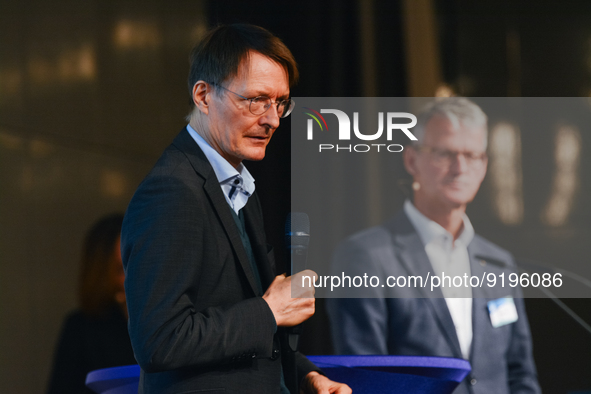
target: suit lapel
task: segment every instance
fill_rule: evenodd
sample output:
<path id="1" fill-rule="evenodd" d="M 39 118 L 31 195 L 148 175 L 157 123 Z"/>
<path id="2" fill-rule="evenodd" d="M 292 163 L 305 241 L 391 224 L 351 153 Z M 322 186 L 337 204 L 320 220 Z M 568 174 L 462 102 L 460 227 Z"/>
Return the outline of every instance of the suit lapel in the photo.
<path id="1" fill-rule="evenodd" d="M 402 212 L 384 226 L 391 232 L 393 240 L 395 252 L 398 256 L 399 261 L 405 268 L 409 275 L 421 276 L 424 280 L 429 276 L 435 275 L 424 246 L 418 234 L 404 212 Z M 461 350 L 455 327 L 445 300 L 440 288 L 435 288 L 433 292 L 426 288 L 419 288 L 420 297 L 428 299 L 429 304 L 442 332 L 447 340 L 456 357 L 462 358 Z M 428 288 L 431 283 L 427 283 Z"/>
<path id="2" fill-rule="evenodd" d="M 254 274 L 244 247 L 237 227 L 229 207 L 214 171 L 206 157 L 185 128 L 173 141 L 174 146 L 184 153 L 190 162 L 197 174 L 205 180 L 203 188 L 205 193 L 211 202 L 214 210 L 217 214 L 248 281 L 251 288 L 255 295 L 260 295 L 255 281 Z"/>
<path id="3" fill-rule="evenodd" d="M 263 289 L 267 288 L 273 280 L 275 275 L 268 260 L 266 244 L 266 238 L 263 230 L 264 226 L 260 204 L 256 192 L 249 198 L 248 202 L 244 208 L 244 212 L 246 225 L 246 229 L 250 239 L 256 263 L 258 268 Z"/>
<path id="4" fill-rule="evenodd" d="M 473 241 L 468 246 L 468 252 L 470 260 L 471 275 L 480 278 L 485 278 L 485 284 L 482 286 L 472 288 L 473 298 L 481 298 L 492 299 L 499 298 L 511 295 L 511 291 L 506 291 L 509 271 L 507 269 L 490 262 L 491 258 L 487 256 L 487 252 L 480 245 L 480 241 L 476 236 Z M 505 271 L 505 286 L 499 286 L 489 287 L 486 283 L 486 276 L 491 273 L 498 275 L 498 274 Z M 497 275 L 497 283 L 501 282 Z"/>
<path id="5" fill-rule="evenodd" d="M 489 340 L 480 335 L 489 332 L 491 324 L 487 304 L 488 300 L 504 297 L 511 294 L 505 293 L 506 287 L 498 286 L 491 288 L 485 284 L 480 287 L 472 287 L 472 293 L 473 301 L 472 316 L 473 336 L 470 357 L 471 360 L 473 354 L 478 354 L 478 348 L 480 344 Z M 486 260 L 487 254 L 481 246 L 479 239 L 476 236 L 468 246 L 468 252 L 470 260 L 471 275 L 479 278 L 486 277 L 487 273 L 499 274 L 495 270 L 500 269 Z M 504 279 L 507 280 L 507 274 Z"/>

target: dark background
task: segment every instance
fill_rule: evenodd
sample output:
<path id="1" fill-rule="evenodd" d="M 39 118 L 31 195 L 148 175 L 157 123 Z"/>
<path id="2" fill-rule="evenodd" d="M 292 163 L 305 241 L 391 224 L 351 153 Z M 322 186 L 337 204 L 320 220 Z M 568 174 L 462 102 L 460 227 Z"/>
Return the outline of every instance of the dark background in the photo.
<path id="1" fill-rule="evenodd" d="M 186 81 L 189 51 L 208 27 L 219 23 L 248 22 L 263 26 L 282 38 L 299 62 L 301 81 L 292 91 L 292 96 L 434 96 L 439 87 L 471 97 L 517 96 L 562 97 L 591 95 L 591 3 L 584 1 L 468 0 L 276 1 L 190 1 L 126 0 L 81 1 L 1 0 L 0 5 L 0 392 L 38 393 L 44 391 L 59 327 L 66 312 L 74 307 L 79 253 L 84 232 L 101 214 L 124 210 L 135 189 L 163 150 L 184 125 L 189 108 Z M 571 251 L 589 242 L 591 217 L 584 204 L 591 196 L 589 177 L 589 130 L 581 129 L 580 179 L 570 220 L 556 228 L 543 223 L 538 212 L 547 197 L 539 191 L 550 187 L 551 170 L 545 156 L 552 153 L 553 135 L 547 130 L 522 136 L 525 219 L 518 224 L 507 226 L 493 216 L 486 183 L 468 212 L 478 232 L 522 257 L 550 264 L 559 257 L 587 261 L 589 256 Z M 591 337 L 548 299 L 527 299 L 527 305 L 540 381 L 546 393 L 561 393 L 591 388 Z M 290 208 L 290 124 L 285 120 L 275 135 L 263 162 L 246 164 L 254 176 L 264 209 L 268 238 L 278 251 L 283 248 L 284 219 Z M 309 354 L 330 354 L 332 350 L 323 301 L 317 300 L 317 314 L 307 322 L 301 350 Z M 591 302 L 587 299 L 570 299 L 565 302 L 589 322 L 591 318 Z M 435 46 L 410 45 L 424 39 Z M 400 205 L 403 199 L 397 196 L 392 203 Z"/>

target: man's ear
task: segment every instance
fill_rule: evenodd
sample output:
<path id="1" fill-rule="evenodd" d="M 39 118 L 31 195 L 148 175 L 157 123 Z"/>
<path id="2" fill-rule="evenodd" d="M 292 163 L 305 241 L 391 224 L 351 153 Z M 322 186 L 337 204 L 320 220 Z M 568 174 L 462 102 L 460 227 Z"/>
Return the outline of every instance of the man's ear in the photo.
<path id="1" fill-rule="evenodd" d="M 414 177 L 417 173 L 416 163 L 417 155 L 417 151 L 410 145 L 403 150 L 403 158 L 404 166 L 407 172 Z"/>
<path id="2" fill-rule="evenodd" d="M 193 87 L 192 96 L 193 102 L 198 109 L 204 114 L 208 114 L 209 110 L 209 101 L 211 90 L 210 85 L 204 81 L 200 80 L 195 83 Z"/>

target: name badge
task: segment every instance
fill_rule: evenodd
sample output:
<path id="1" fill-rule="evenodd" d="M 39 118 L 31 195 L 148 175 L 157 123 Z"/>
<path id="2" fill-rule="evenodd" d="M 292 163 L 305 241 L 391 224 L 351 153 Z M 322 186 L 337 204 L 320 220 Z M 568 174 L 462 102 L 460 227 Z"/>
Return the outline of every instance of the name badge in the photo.
<path id="1" fill-rule="evenodd" d="M 496 328 L 509 324 L 516 322 L 518 319 L 518 315 L 513 298 L 511 297 L 505 297 L 494 300 L 488 302 L 487 306 L 489 313 L 491 322 L 493 327 Z"/>

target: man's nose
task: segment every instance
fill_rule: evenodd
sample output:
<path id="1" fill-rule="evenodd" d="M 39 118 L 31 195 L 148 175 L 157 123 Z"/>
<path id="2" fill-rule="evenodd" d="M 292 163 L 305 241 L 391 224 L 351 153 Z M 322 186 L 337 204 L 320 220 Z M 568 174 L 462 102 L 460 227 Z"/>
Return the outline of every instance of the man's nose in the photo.
<path id="1" fill-rule="evenodd" d="M 270 128 L 275 129 L 279 126 L 280 122 L 280 118 L 278 112 L 276 103 L 273 103 L 265 113 L 261 116 L 260 121 L 269 126 Z"/>
<path id="2" fill-rule="evenodd" d="M 459 152 L 453 156 L 452 161 L 450 167 L 451 170 L 458 173 L 462 173 L 467 171 L 469 167 L 467 158 L 466 157 L 463 153 Z"/>

